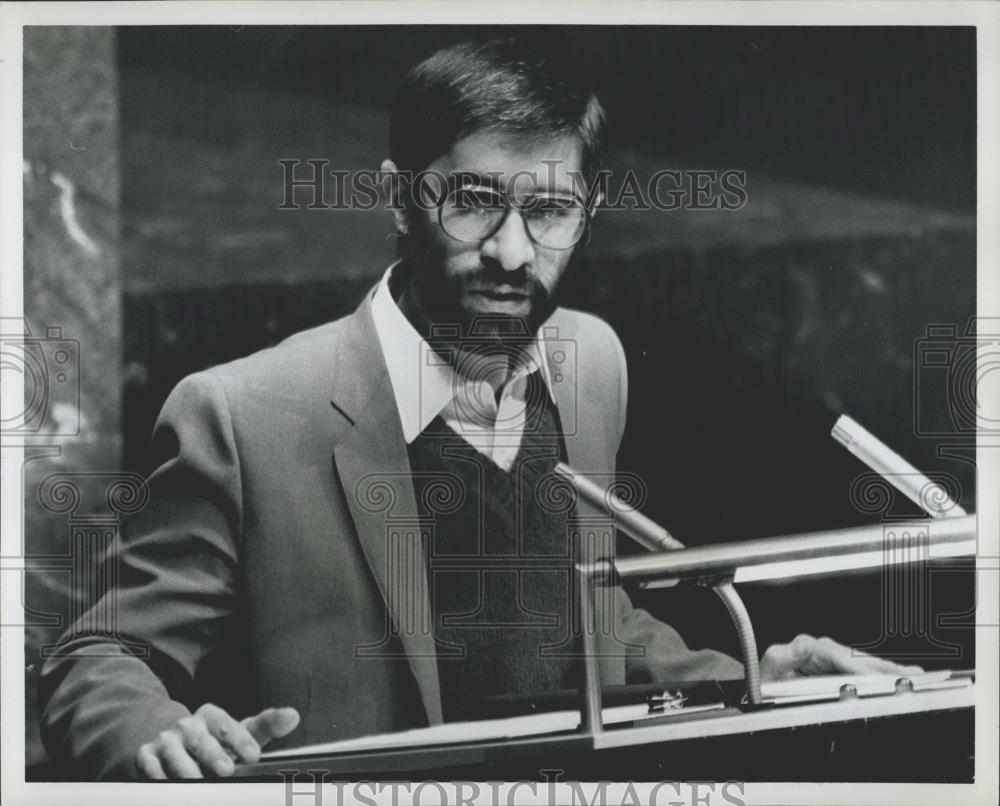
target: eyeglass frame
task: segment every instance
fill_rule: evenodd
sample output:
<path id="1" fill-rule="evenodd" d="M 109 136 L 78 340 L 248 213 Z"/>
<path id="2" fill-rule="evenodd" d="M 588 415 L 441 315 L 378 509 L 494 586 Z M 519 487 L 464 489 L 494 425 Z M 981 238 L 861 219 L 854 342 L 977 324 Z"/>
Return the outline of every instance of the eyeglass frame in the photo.
<path id="1" fill-rule="evenodd" d="M 531 207 L 539 197 L 535 196 L 532 201 L 521 203 L 514 199 L 508 192 L 492 186 L 483 184 L 469 184 L 449 188 L 436 203 L 438 226 L 450 238 L 460 243 L 486 242 L 502 229 L 512 210 L 516 209 L 520 212 Z M 486 190 L 503 200 L 504 212 L 495 226 L 486 234 L 479 238 L 466 240 L 456 237 L 445 228 L 443 221 L 445 201 L 455 193 L 475 190 Z M 561 251 L 572 249 L 586 237 L 589 243 L 591 221 L 596 211 L 590 207 L 579 193 L 572 191 L 546 194 L 552 196 L 571 197 L 580 203 L 585 215 L 584 225 L 576 239 L 565 247 L 552 247 L 540 242 L 531 229 L 526 220 L 522 219 L 526 233 L 533 243 L 546 249 Z"/>

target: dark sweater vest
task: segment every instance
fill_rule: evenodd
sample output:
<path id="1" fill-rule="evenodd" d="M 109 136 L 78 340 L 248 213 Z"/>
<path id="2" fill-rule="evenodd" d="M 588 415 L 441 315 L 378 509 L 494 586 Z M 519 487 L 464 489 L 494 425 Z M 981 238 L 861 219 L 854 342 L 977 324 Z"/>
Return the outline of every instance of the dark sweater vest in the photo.
<path id="1" fill-rule="evenodd" d="M 571 657 L 575 646 L 569 617 L 572 563 L 568 524 L 572 512 L 546 505 L 545 486 L 554 482 L 550 474 L 565 452 L 557 411 L 537 371 L 530 376 L 523 438 L 511 469 L 505 472 L 437 417 L 408 448 L 419 514 L 429 525 L 428 568 L 444 720 L 463 719 L 464 703 L 486 696 L 536 693 L 575 686 L 580 661 Z M 431 484 L 443 475 L 453 483 L 458 479 L 465 492 L 461 506 L 436 508 Z"/>

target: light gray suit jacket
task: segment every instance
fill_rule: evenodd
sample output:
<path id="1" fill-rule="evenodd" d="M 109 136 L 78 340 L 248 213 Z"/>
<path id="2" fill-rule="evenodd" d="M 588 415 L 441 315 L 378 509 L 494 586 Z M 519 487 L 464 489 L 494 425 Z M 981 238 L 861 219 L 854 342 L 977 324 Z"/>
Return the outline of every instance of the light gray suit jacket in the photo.
<path id="1" fill-rule="evenodd" d="M 240 718 L 269 706 L 294 706 L 303 715 L 300 727 L 278 744 L 288 746 L 407 728 L 441 721 L 441 699 L 417 509 L 404 440 L 389 379 L 372 320 L 370 294 L 353 315 L 292 337 L 278 346 L 186 378 L 173 390 L 158 419 L 153 442 L 159 467 L 150 478 L 151 503 L 126 525 L 116 552 L 120 584 L 98 606 L 117 615 L 115 638 L 69 631 L 59 654 L 43 666 L 40 690 L 43 739 L 52 758 L 77 778 L 130 777 L 136 748 L 206 701 L 218 702 Z M 558 329 L 548 356 L 570 464 L 583 472 L 611 475 L 625 422 L 626 374 L 623 349 L 610 327 L 592 315 L 559 309 L 545 326 Z M 717 651 L 691 651 L 675 631 L 633 606 L 617 589 L 604 605 L 601 668 L 605 685 L 630 681 L 739 677 L 742 665 Z"/>

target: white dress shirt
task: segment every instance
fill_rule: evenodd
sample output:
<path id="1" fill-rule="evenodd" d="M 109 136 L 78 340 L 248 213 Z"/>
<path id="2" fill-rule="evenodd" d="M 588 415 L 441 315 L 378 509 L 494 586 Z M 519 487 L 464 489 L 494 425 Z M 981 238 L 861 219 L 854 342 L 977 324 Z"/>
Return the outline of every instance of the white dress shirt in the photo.
<path id="1" fill-rule="evenodd" d="M 547 393 L 552 396 L 551 381 L 540 335 L 510 350 L 509 354 L 459 355 L 445 345 L 439 345 L 440 353 L 419 334 L 396 304 L 389 287 L 390 274 L 397 263 L 387 269 L 372 301 L 373 319 L 390 378 L 405 441 L 411 444 L 439 414 L 448 426 L 501 468 L 510 470 L 521 444 L 527 407 L 528 379 L 533 372 L 540 372 Z"/>

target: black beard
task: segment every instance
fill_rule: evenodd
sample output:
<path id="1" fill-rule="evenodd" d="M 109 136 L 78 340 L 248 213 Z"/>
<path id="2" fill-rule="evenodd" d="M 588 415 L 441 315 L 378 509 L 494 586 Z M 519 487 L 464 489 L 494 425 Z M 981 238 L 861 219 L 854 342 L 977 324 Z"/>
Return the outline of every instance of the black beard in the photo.
<path id="1" fill-rule="evenodd" d="M 447 333 L 447 338 L 458 340 L 463 348 L 474 352 L 491 351 L 491 344 L 503 351 L 508 344 L 532 340 L 543 322 L 555 311 L 555 296 L 521 269 L 510 273 L 491 261 L 483 264 L 478 271 L 457 281 L 449 280 L 444 273 L 442 260 L 431 254 L 424 258 L 411 254 L 407 261 L 407 287 L 417 295 L 424 321 L 424 337 Z M 522 317 L 503 314 L 471 314 L 461 306 L 460 299 L 466 288 L 483 288 L 502 284 L 510 286 L 528 296 L 530 303 L 528 315 Z"/>

